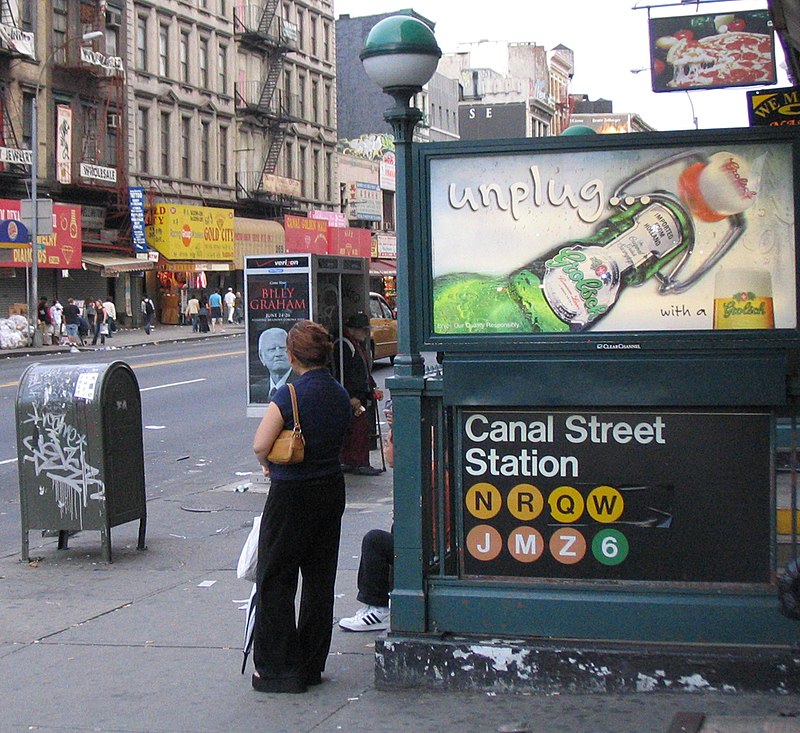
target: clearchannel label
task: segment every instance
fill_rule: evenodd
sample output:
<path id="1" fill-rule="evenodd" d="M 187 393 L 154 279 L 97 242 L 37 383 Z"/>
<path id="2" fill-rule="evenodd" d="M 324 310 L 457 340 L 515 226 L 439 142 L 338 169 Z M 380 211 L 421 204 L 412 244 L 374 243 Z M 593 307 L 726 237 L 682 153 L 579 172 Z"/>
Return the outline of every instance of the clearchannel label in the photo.
<path id="1" fill-rule="evenodd" d="M 760 413 L 660 411 L 656 413 L 636 412 L 504 411 L 492 409 L 460 411 L 458 424 L 460 433 L 459 470 L 464 533 L 461 571 L 466 575 L 527 578 L 747 582 L 769 581 L 770 512 L 770 416 Z M 704 561 L 706 554 L 714 554 L 714 563 Z"/>

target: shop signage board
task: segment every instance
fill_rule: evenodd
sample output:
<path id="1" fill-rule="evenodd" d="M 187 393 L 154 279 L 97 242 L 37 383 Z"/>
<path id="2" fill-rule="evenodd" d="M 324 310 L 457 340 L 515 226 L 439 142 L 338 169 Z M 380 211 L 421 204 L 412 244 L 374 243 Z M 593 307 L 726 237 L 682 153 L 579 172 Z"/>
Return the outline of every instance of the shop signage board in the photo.
<path id="1" fill-rule="evenodd" d="M 149 212 L 146 233 L 147 242 L 166 258 L 173 261 L 196 260 L 229 261 L 233 259 L 234 249 L 234 210 L 229 209 L 172 204 L 156 204 Z"/>
<path id="2" fill-rule="evenodd" d="M 290 253 L 301 253 L 328 254 L 328 223 L 321 219 L 314 219 L 290 215 L 285 215 L 284 219 L 285 241 L 286 251 Z"/>
<path id="3" fill-rule="evenodd" d="M 57 203 L 47 200 L 47 204 L 52 204 L 52 216 L 48 226 L 52 233 L 38 237 L 38 267 L 57 269 L 80 269 L 82 265 L 81 210 L 80 206 Z M 31 244 L 11 246 L 10 257 L 4 260 L 4 266 L 13 266 L 24 267 L 31 264 Z M 23 221 L 20 210 L 21 202 L 17 200 L 0 199 L 0 220 Z"/>
<path id="4" fill-rule="evenodd" d="M 673 17 L 651 17 L 649 21 L 652 87 L 654 92 L 680 91 L 774 84 L 776 80 L 773 24 L 768 9 L 738 11 L 734 13 L 699 14 Z"/>
<path id="5" fill-rule="evenodd" d="M 330 227 L 328 231 L 329 240 L 328 253 L 335 255 L 364 257 L 369 258 L 371 254 L 371 234 L 370 230 L 361 228 L 343 227 Z"/>
<path id="6" fill-rule="evenodd" d="M 743 332 L 762 338 L 798 334 L 795 165 L 797 140 L 790 128 L 782 138 L 754 134 L 751 142 L 718 135 L 682 145 L 647 146 L 654 136 L 636 135 L 642 146 L 632 146 L 620 136 L 601 136 L 580 143 L 584 151 L 548 150 L 547 142 L 530 151 L 451 156 L 431 154 L 428 180 L 430 195 L 431 345 L 490 334 L 543 344 L 549 340 L 595 348 L 598 340 L 612 335 L 631 340 L 633 349 L 649 334 L 679 335 L 705 349 Z"/>
<path id="7" fill-rule="evenodd" d="M 135 254 L 149 252 L 146 238 L 145 223 L 144 189 L 141 187 L 129 187 L 129 194 L 130 216 L 132 229 L 131 234 Z"/>
<path id="8" fill-rule="evenodd" d="M 800 124 L 800 90 L 796 87 L 761 90 L 752 90 L 747 92 L 749 121 L 751 126 L 771 126 L 794 125 Z"/>
<path id="9" fill-rule="evenodd" d="M 695 413 L 665 409 L 652 412 L 514 411 L 465 409 L 459 414 L 461 498 L 464 540 L 463 573 L 471 576 L 675 582 L 769 583 L 770 574 L 770 414 L 733 412 Z"/>
<path id="10" fill-rule="evenodd" d="M 245 284 L 246 322 L 248 357 L 247 362 L 247 393 L 248 416 L 259 416 L 270 401 L 269 394 L 272 386 L 292 379 L 285 348 L 286 334 L 299 319 L 313 319 L 311 296 L 311 272 L 310 255 L 283 255 L 257 257 L 251 256 L 245 257 Z"/>

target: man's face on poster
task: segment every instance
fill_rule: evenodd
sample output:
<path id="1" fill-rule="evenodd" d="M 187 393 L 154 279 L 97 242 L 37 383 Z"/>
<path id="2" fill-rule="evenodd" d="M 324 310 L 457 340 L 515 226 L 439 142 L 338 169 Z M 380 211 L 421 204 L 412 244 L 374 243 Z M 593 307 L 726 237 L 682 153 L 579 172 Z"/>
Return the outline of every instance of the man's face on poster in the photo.
<path id="1" fill-rule="evenodd" d="M 291 369 L 286 346 L 287 336 L 287 332 L 279 328 L 271 328 L 264 331 L 259 338 L 259 357 L 262 363 L 274 377 L 280 377 Z"/>

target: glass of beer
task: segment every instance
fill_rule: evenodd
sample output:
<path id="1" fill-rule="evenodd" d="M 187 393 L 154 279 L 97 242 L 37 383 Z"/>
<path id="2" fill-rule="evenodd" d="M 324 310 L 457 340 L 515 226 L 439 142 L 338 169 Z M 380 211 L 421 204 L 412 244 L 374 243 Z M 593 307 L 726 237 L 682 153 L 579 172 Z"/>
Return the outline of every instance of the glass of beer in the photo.
<path id="1" fill-rule="evenodd" d="M 715 279 L 714 312 L 714 329 L 774 329 L 774 321 L 773 298 L 771 276 L 768 271 L 759 269 L 732 268 L 719 270 Z"/>

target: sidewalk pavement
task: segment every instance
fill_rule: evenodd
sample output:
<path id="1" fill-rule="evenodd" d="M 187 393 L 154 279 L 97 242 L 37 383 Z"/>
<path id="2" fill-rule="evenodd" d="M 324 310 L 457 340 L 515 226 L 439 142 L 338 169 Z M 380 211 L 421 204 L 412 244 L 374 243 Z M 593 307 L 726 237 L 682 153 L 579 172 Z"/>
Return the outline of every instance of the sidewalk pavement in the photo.
<path id="1" fill-rule="evenodd" d="M 235 578 L 236 561 L 254 518 L 262 510 L 266 486 L 254 481 L 246 492 L 240 485 L 208 487 L 187 485 L 173 496 L 148 500 L 147 551 L 136 550 L 138 521 L 114 528 L 111 539 L 114 563 L 103 564 L 99 532 L 85 531 L 70 539 L 68 550 L 57 551 L 57 538 L 41 538 L 31 531 L 31 563 L 21 563 L 17 552 L 0 558 L 0 733 L 23 731 L 118 731 L 144 733 L 250 733 L 255 730 L 271 733 L 411 733 L 525 731 L 532 733 L 668 733 L 693 730 L 705 733 L 798 733 L 800 729 L 800 696 L 713 692 L 610 695 L 569 694 L 536 695 L 377 689 L 374 680 L 374 632 L 352 633 L 335 628 L 324 683 L 302 695 L 260 694 L 250 686 L 251 662 L 244 677 L 240 674 L 244 605 L 252 586 Z M 347 476 L 348 496 L 337 580 L 335 618 L 353 614 L 361 536 L 371 527 L 388 527 L 391 522 L 392 477 L 390 471 L 375 477 Z M 150 337 L 159 340 L 209 337 L 182 327 L 161 327 Z M 132 346 L 146 341 L 141 330 L 114 337 L 114 346 Z M 706 715 L 701 727 L 684 727 L 674 716 L 690 711 Z"/>
<path id="2" fill-rule="evenodd" d="M 121 327 L 110 337 L 106 337 L 105 350 L 111 350 L 148 344 L 222 337 L 243 334 L 245 330 L 244 324 L 225 324 L 224 329 L 218 329 L 214 332 L 201 333 L 197 332 L 192 332 L 191 325 L 171 325 L 157 324 L 148 336 L 142 327 L 130 328 Z M 69 353 L 71 347 L 64 336 L 61 344 L 53 346 L 30 346 L 11 349 L 0 349 L 0 358 L 31 355 L 35 356 L 56 353 Z M 78 347 L 80 351 L 91 351 L 104 349 L 103 345 L 98 341 L 97 345 L 91 345 L 91 339 L 87 339 L 85 345 Z"/>

